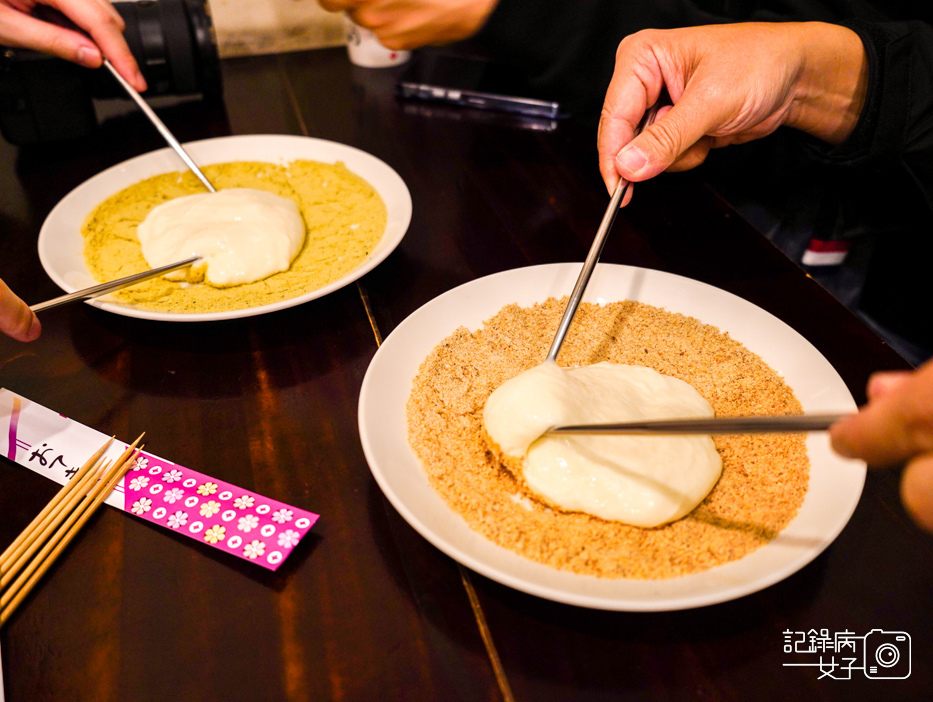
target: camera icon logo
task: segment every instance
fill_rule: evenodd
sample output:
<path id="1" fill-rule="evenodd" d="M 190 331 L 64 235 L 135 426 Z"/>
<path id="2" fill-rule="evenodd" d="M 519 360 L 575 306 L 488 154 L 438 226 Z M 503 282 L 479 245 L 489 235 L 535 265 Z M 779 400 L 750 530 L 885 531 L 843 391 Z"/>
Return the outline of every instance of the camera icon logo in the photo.
<path id="1" fill-rule="evenodd" d="M 868 677 L 874 679 L 904 679 L 910 676 L 911 670 L 911 638 L 906 632 L 892 631 L 885 631 L 878 629 L 874 629 L 864 635 L 864 674 Z"/>

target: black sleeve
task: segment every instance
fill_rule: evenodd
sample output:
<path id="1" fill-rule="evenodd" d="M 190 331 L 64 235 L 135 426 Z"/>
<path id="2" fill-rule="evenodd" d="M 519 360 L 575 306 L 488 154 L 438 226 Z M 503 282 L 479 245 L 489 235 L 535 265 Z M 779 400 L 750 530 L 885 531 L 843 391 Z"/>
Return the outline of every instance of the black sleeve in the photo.
<path id="1" fill-rule="evenodd" d="M 616 47 L 625 36 L 647 28 L 659 29 L 747 21 L 836 21 L 857 16 L 873 16 L 863 0 L 500 0 L 474 40 L 500 60 L 519 66 L 541 90 L 566 103 L 583 122 L 595 126 L 614 67 Z"/>
<path id="2" fill-rule="evenodd" d="M 758 19 L 795 19 L 804 14 L 791 11 L 790 15 L 762 9 L 763 4 L 792 8 L 798 4 L 820 6 L 810 0 L 773 0 L 767 3 L 750 0 L 500 0 L 475 40 L 500 60 L 519 66 L 540 90 L 565 104 L 585 124 L 595 127 L 614 68 L 616 48 L 625 36 L 647 28 L 660 29 Z M 812 9 L 827 14 L 826 10 Z"/>
<path id="3" fill-rule="evenodd" d="M 925 193 L 929 204 L 933 209 L 933 25 L 917 21 L 877 23 L 853 21 L 843 23 L 858 33 L 865 47 L 869 65 L 869 82 L 866 103 L 855 130 L 846 142 L 835 148 L 813 145 L 813 153 L 826 162 L 874 167 L 900 166 L 906 169 Z"/>

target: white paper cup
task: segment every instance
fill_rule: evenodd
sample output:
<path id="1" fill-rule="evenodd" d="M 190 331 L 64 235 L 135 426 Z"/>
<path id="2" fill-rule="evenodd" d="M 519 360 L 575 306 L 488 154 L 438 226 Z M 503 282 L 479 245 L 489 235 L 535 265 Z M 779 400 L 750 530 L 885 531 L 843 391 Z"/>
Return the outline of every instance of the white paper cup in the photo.
<path id="1" fill-rule="evenodd" d="M 352 22 L 349 18 L 345 18 L 347 33 L 347 49 L 350 60 L 353 64 L 363 67 L 375 68 L 395 66 L 407 62 L 411 55 L 410 51 L 391 50 L 383 46 L 372 32 Z"/>

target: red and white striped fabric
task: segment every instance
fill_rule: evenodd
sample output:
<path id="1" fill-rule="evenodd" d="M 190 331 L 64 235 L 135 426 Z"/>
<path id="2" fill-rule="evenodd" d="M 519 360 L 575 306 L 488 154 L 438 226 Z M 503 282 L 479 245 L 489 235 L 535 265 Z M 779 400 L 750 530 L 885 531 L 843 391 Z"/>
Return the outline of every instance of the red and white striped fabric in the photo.
<path id="1" fill-rule="evenodd" d="M 802 264 L 808 266 L 829 266 L 840 265 L 844 260 L 850 248 L 850 242 L 843 240 L 825 240 L 813 238 L 809 241 L 807 248 L 802 257 Z"/>

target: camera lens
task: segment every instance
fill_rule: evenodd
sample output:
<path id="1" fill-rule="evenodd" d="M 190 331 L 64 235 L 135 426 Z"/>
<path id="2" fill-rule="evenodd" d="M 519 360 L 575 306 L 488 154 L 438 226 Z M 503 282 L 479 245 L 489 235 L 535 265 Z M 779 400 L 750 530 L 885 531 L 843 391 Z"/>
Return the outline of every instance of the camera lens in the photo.
<path id="1" fill-rule="evenodd" d="M 0 54 L 0 132 L 7 141 L 21 145 L 78 138 L 92 134 L 97 125 L 93 98 L 126 97 L 108 71 L 86 69 L 54 57 L 26 49 L 6 48 Z M 141 0 L 117 2 L 113 5 L 126 23 L 125 38 L 149 86 L 145 96 L 176 96 L 199 95 L 210 101 L 220 101 L 222 90 L 219 57 L 207 2 L 203 0 Z M 60 13 L 40 5 L 33 11 L 37 18 L 64 26 L 75 26 Z"/>
<path id="2" fill-rule="evenodd" d="M 216 99 L 221 96 L 222 88 L 217 47 L 207 3 L 203 0 L 141 0 L 137 2 L 115 2 L 114 6 L 126 24 L 124 36 L 148 84 L 147 96 L 200 94 L 209 99 Z M 93 95 L 99 98 L 120 96 L 120 91 L 107 76 L 102 76 L 93 86 Z"/>
<path id="3" fill-rule="evenodd" d="M 900 657 L 900 653 L 896 646 L 890 643 L 884 643 L 877 648 L 875 652 L 876 659 L 879 665 L 885 668 L 889 668 L 897 664 Z"/>

